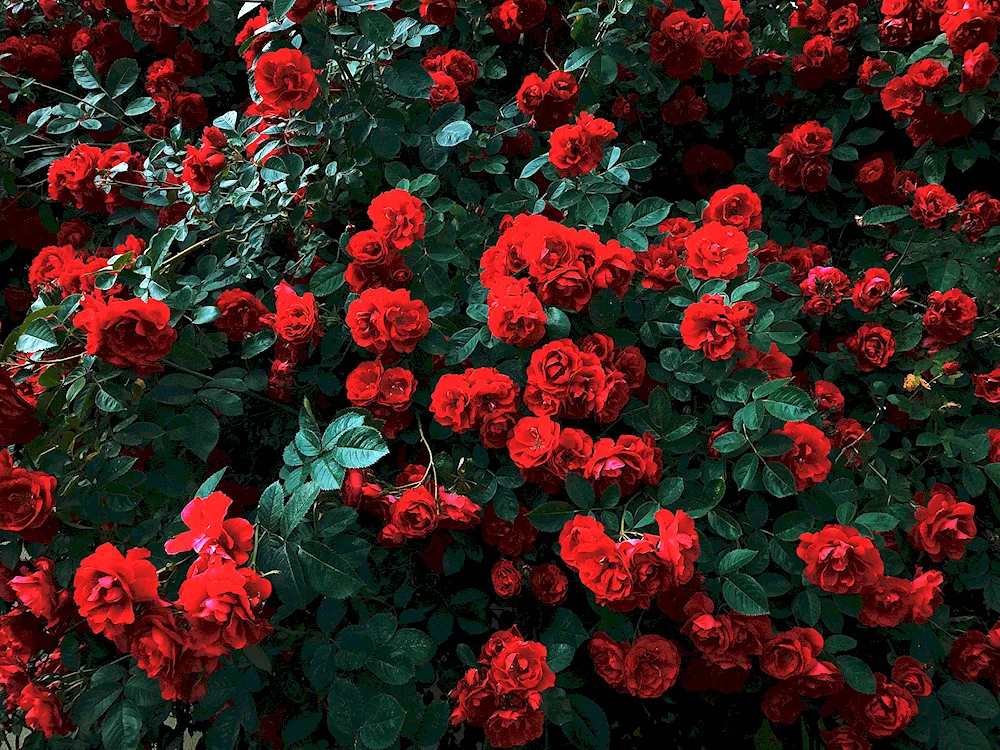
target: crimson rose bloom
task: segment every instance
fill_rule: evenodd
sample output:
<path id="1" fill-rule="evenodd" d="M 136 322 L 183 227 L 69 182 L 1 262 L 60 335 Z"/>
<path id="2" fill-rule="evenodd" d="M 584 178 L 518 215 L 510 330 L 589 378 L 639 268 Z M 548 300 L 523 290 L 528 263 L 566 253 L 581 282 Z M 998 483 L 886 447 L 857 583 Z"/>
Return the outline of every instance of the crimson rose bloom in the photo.
<path id="1" fill-rule="evenodd" d="M 91 629 L 96 634 L 102 634 L 111 639 L 116 639 L 124 634 L 127 627 L 135 623 L 137 606 L 146 603 L 165 603 L 159 598 L 157 570 L 149 560 L 150 550 L 139 548 L 132 548 L 124 555 L 110 543 L 104 543 L 92 554 L 82 560 L 76 570 L 73 583 L 74 591 L 74 600 L 81 615 L 86 618 Z"/>
<path id="2" fill-rule="evenodd" d="M 146 376 L 160 372 L 164 368 L 157 363 L 169 353 L 178 334 L 170 324 L 170 309 L 163 302 L 153 299 L 113 299 L 106 302 L 98 293 L 84 296 L 81 311 L 74 317 L 73 325 L 87 332 L 87 352 L 118 368 L 131 368 L 137 375 Z"/>
<path id="3" fill-rule="evenodd" d="M 948 658 L 949 669 L 956 678 L 964 682 L 975 682 L 984 677 L 994 677 L 1000 668 L 1000 648 L 983 633 L 977 630 L 969 630 L 953 642 Z"/>
<path id="4" fill-rule="evenodd" d="M 25 723 L 29 728 L 41 732 L 48 740 L 57 735 L 64 736 L 72 732 L 75 728 L 69 716 L 65 713 L 57 695 L 50 689 L 30 681 L 16 696 L 11 696 L 9 700 L 19 709 L 25 712 Z"/>
<path id="5" fill-rule="evenodd" d="M 64 600 L 63 593 L 68 597 L 68 592 L 61 592 L 54 576 L 55 564 L 49 558 L 39 557 L 33 561 L 35 569 L 32 573 L 24 569 L 21 575 L 12 577 L 9 582 L 9 586 L 16 594 L 16 598 L 36 617 L 46 622 L 50 627 L 56 625 L 60 619 L 59 609 Z"/>
<path id="6" fill-rule="evenodd" d="M 891 296 L 893 284 L 889 272 L 883 268 L 873 268 L 867 270 L 862 278 L 855 282 L 852 293 L 852 301 L 858 310 L 865 313 L 872 313 Z"/>
<path id="7" fill-rule="evenodd" d="M 930 294 L 928 307 L 923 318 L 923 324 L 929 335 L 928 345 L 931 350 L 935 351 L 960 342 L 973 332 L 978 311 L 976 303 L 967 295 L 958 289 L 952 289 L 944 293 L 935 291 Z"/>
<path id="8" fill-rule="evenodd" d="M 130 651 L 140 668 L 150 677 L 158 681 L 163 699 L 168 701 L 179 700 L 191 702 L 203 698 L 207 691 L 206 678 L 219 664 L 215 657 L 198 657 L 190 649 L 190 634 L 180 626 L 180 616 L 165 607 L 161 607 L 144 616 L 137 622 L 131 640 Z"/>
<path id="9" fill-rule="evenodd" d="M 249 568 L 237 568 L 232 562 L 210 567 L 203 572 L 188 578 L 181 584 L 176 605 L 184 614 L 191 628 L 193 647 L 198 653 L 208 656 L 222 656 L 232 649 L 239 649 L 258 643 L 272 631 L 270 624 L 259 616 L 264 602 L 271 594 L 272 584 Z"/>
<path id="10" fill-rule="evenodd" d="M 855 693 L 850 697 L 849 722 L 873 738 L 895 737 L 899 735 L 917 715 L 918 708 L 913 696 L 904 688 L 890 681 L 882 674 L 876 673 L 876 692 L 873 696 Z"/>
<path id="11" fill-rule="evenodd" d="M 624 668 L 625 672 L 624 685 L 629 694 L 637 697 L 650 699 L 660 697 L 676 683 L 680 670 L 680 657 L 676 644 L 659 635 L 651 634 L 642 636 L 635 640 L 625 657 Z"/>
<path id="12" fill-rule="evenodd" d="M 705 224 L 714 222 L 734 228 L 743 232 L 762 229 L 762 205 L 759 197 L 749 186 L 737 184 L 717 191 L 710 197 L 708 205 L 703 212 L 702 219 Z"/>
<path id="13" fill-rule="evenodd" d="M 715 361 L 729 359 L 737 351 L 745 350 L 749 345 L 747 333 L 744 327 L 749 319 L 736 308 L 725 305 L 720 295 L 704 295 L 699 302 L 694 303 L 685 308 L 684 317 L 680 326 L 681 337 L 686 347 L 694 351 L 700 350 L 709 359 Z"/>
<path id="14" fill-rule="evenodd" d="M 780 680 L 787 680 L 805 675 L 822 651 L 824 641 L 822 635 L 813 628 L 796 627 L 784 633 L 779 634 L 765 644 L 760 660 L 761 671 Z"/>
<path id="15" fill-rule="evenodd" d="M 318 320 L 318 313 L 313 293 L 307 292 L 300 297 L 287 282 L 283 281 L 275 288 L 276 300 L 276 310 L 273 326 L 276 336 L 291 345 L 304 345 L 321 337 L 322 333 Z"/>
<path id="16" fill-rule="evenodd" d="M 530 581 L 532 593 L 542 604 L 553 606 L 561 604 L 566 600 L 568 593 L 568 577 L 553 563 L 544 563 L 532 568 L 530 574 Z"/>
<path id="17" fill-rule="evenodd" d="M 914 548 L 927 553 L 933 561 L 940 562 L 945 559 L 959 560 L 964 555 L 967 544 L 975 537 L 977 529 L 973 519 L 975 508 L 970 503 L 960 502 L 955 491 L 946 485 L 937 482 L 932 488 L 926 506 L 918 507 L 915 512 L 915 523 L 909 533 L 909 539 Z"/>
<path id="18" fill-rule="evenodd" d="M 411 353 L 419 342 L 430 331 L 431 325 L 428 308 L 422 300 L 413 300 L 406 289 L 390 290 L 380 287 L 366 290 L 348 306 L 346 322 L 356 343 L 360 346 L 380 353 L 390 348 L 400 353 Z"/>
<path id="19" fill-rule="evenodd" d="M 549 161 L 554 164 L 561 177 L 573 177 L 593 171 L 599 164 L 603 155 L 603 143 L 618 136 L 611 122 L 600 118 L 595 118 L 587 112 L 581 112 L 573 125 L 562 125 L 552 133 L 550 141 Z"/>
<path id="20" fill-rule="evenodd" d="M 869 627 L 896 627 L 910 618 L 913 606 L 910 581 L 892 576 L 883 576 L 862 592 L 862 608 L 858 621 Z"/>
<path id="21" fill-rule="evenodd" d="M 152 4 L 160 13 L 166 23 L 173 26 L 181 26 L 189 30 L 193 30 L 209 20 L 208 5 L 208 0 L 152 0 Z"/>
<path id="22" fill-rule="evenodd" d="M 405 538 L 419 538 L 426 537 L 437 528 L 439 519 L 436 500 L 427 488 L 422 485 L 415 488 L 406 490 L 391 506 L 389 524 Z"/>
<path id="23" fill-rule="evenodd" d="M 856 730 L 851 727 L 846 725 L 842 725 L 833 730 L 820 732 L 820 736 L 827 750 L 871 750 L 871 745 L 865 737 Z"/>
<path id="24" fill-rule="evenodd" d="M 988 87 L 991 78 L 998 68 L 998 58 L 991 52 L 989 43 L 982 42 L 976 48 L 965 51 L 962 68 L 962 78 L 959 91 L 968 92 Z"/>
<path id="25" fill-rule="evenodd" d="M 780 457 L 780 462 L 786 466 L 794 477 L 797 491 L 802 491 L 826 479 L 832 467 L 829 457 L 832 445 L 821 430 L 805 422 L 787 422 L 782 430 L 776 432 L 790 438 L 793 443 L 791 449 Z"/>
<path id="26" fill-rule="evenodd" d="M 971 377 L 974 385 L 974 395 L 991 403 L 1000 403 L 1000 365 L 988 373 L 972 375 Z"/>
<path id="27" fill-rule="evenodd" d="M 396 249 L 403 250 L 409 247 L 416 241 L 424 238 L 426 229 L 424 208 L 420 199 L 401 189 L 393 189 L 378 196 L 371 202 L 367 214 L 373 225 L 373 229 L 381 234 Z"/>
<path id="28" fill-rule="evenodd" d="M 277 116 L 286 116 L 293 110 L 308 110 L 320 92 L 315 73 L 307 56 L 297 49 L 284 48 L 264 53 L 257 61 L 254 76 L 254 84 L 265 106 Z"/>
<path id="29" fill-rule="evenodd" d="M 559 425 L 547 417 L 524 417 L 515 424 L 507 443 L 511 459 L 515 465 L 522 469 L 530 469 L 544 464 L 553 453 L 558 443 L 559 433 Z"/>
<path id="30" fill-rule="evenodd" d="M 28 402 L 20 392 L 5 368 L 0 367 L 0 445 L 26 444 L 41 434 L 42 428 L 35 415 L 34 405 Z"/>
<path id="31" fill-rule="evenodd" d="M 914 202 L 910 212 L 912 217 L 923 224 L 927 228 L 933 228 L 940 227 L 946 215 L 957 207 L 957 199 L 938 184 L 929 184 L 917 188 L 913 197 Z"/>
<path id="32" fill-rule="evenodd" d="M 908 690 L 916 701 L 931 694 L 933 688 L 931 680 L 927 674 L 923 665 L 913 657 L 904 655 L 897 657 L 893 665 L 891 675 L 893 681 Z"/>
<path id="33" fill-rule="evenodd" d="M 498 693 L 502 695 L 506 693 L 529 691 L 542 692 L 555 685 L 555 674 L 546 664 L 547 651 L 545 646 L 540 643 L 512 637 L 492 659 L 490 663 L 490 672 L 497 686 Z"/>
<path id="34" fill-rule="evenodd" d="M 522 587 L 522 576 L 514 563 L 509 560 L 503 559 L 495 563 L 491 571 L 491 582 L 496 593 L 502 598 L 510 598 L 520 594 Z"/>
<path id="35" fill-rule="evenodd" d="M 33 471 L 15 466 L 9 452 L 4 448 L 0 453 L 0 529 L 30 536 L 42 529 L 52 514 L 55 506 L 54 492 L 56 487 L 56 478 L 40 471 Z"/>
<path id="36" fill-rule="evenodd" d="M 806 563 L 805 574 L 809 582 L 827 592 L 841 594 L 854 594 L 861 593 L 874 584 L 884 573 L 883 561 L 871 540 L 863 536 L 853 527 L 830 524 L 817 533 L 802 533 L 796 553 Z"/>
<path id="37" fill-rule="evenodd" d="M 860 327 L 856 333 L 847 340 L 846 349 L 855 356 L 858 371 L 864 373 L 887 367 L 891 358 L 895 353 L 895 340 L 891 331 L 881 325 L 866 323 Z"/>
<path id="38" fill-rule="evenodd" d="M 204 498 L 196 497 L 182 509 L 181 519 L 189 530 L 176 535 L 164 544 L 165 553 L 172 555 L 192 550 L 207 561 L 231 561 L 238 565 L 246 562 L 253 547 L 254 527 L 243 518 L 225 518 L 233 499 L 220 491 L 214 491 Z"/>
<path id="39" fill-rule="evenodd" d="M 214 321 L 217 328 L 226 335 L 229 340 L 237 342 L 266 328 L 265 323 L 261 320 L 269 313 L 262 302 L 254 295 L 240 289 L 233 289 L 222 292 L 216 300 L 216 307 L 220 313 L 219 317 Z"/>
<path id="40" fill-rule="evenodd" d="M 691 270 L 693 277 L 701 279 L 721 278 L 727 280 L 735 278 L 738 274 L 741 266 L 746 263 L 749 252 L 748 240 L 745 234 L 734 227 L 711 221 L 690 235 L 685 240 L 685 263 Z"/>
<path id="41" fill-rule="evenodd" d="M 588 651 L 597 672 L 608 684 L 620 692 L 627 692 L 625 687 L 626 669 L 626 658 L 631 647 L 630 643 L 618 643 L 605 633 L 601 631 L 597 631 L 588 643 Z"/>

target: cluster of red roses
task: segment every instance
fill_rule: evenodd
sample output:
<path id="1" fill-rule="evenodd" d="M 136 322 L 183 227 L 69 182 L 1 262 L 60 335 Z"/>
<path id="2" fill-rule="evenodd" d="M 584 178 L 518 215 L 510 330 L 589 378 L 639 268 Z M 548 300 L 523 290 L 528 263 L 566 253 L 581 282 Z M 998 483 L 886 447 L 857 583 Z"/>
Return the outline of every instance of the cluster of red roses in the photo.
<path id="1" fill-rule="evenodd" d="M 561 22 L 561 14 L 554 6 L 550 6 L 543 0 L 490 0 L 493 7 L 489 14 L 489 21 L 494 33 L 501 42 L 514 42 L 522 35 L 538 29 L 552 11 Z"/>
<path id="2" fill-rule="evenodd" d="M 675 10 L 674 4 L 667 0 L 665 9 L 652 4 L 647 11 L 647 18 L 654 30 L 649 42 L 649 58 L 655 64 L 662 65 L 667 76 L 680 81 L 685 81 L 700 73 L 704 61 L 712 63 L 716 71 L 728 75 L 736 75 L 745 68 L 753 50 L 748 31 L 749 20 L 743 12 L 739 0 L 723 0 L 724 20 L 723 29 L 716 29 L 707 17 L 692 17 L 686 10 Z"/>
<path id="3" fill-rule="evenodd" d="M 575 123 L 563 125 L 555 129 L 551 135 L 550 142 L 549 160 L 555 167 L 560 177 L 574 177 L 593 171 L 599 164 L 603 156 L 603 144 L 618 136 L 612 122 L 581 111 L 577 114 Z"/>
<path id="4" fill-rule="evenodd" d="M 202 74 L 200 56 L 200 52 L 195 59 L 182 57 L 166 58 L 153 63 L 146 72 L 145 89 L 155 104 L 152 113 L 156 121 L 146 126 L 145 131 L 151 138 L 165 138 L 172 124 L 177 121 L 186 129 L 196 129 L 204 124 L 208 117 L 207 107 L 203 98 L 199 93 L 181 90 L 188 77 Z"/>
<path id="5" fill-rule="evenodd" d="M 73 584 L 75 604 L 93 632 L 106 637 L 123 653 L 132 653 L 141 669 L 159 681 L 163 699 L 193 701 L 205 696 L 207 678 L 219 667 L 219 659 L 233 650 L 257 643 L 272 631 L 262 612 L 265 601 L 271 595 L 272 584 L 245 565 L 253 548 L 254 528 L 243 518 L 225 518 L 233 500 L 218 490 L 204 498 L 196 497 L 183 510 L 180 517 L 188 529 L 165 542 L 164 549 L 170 555 L 193 551 L 197 555 L 180 587 L 177 600 L 171 604 L 160 597 L 157 570 L 149 560 L 150 551 L 133 547 L 124 555 L 110 543 L 102 544 L 93 554 L 83 559 L 76 571 Z"/>
<path id="6" fill-rule="evenodd" d="M 518 403 L 519 390 L 511 378 L 492 368 L 470 368 L 461 374 L 445 373 L 437 382 L 431 396 L 430 410 L 437 422 L 459 434 L 478 429 L 481 443 L 488 448 L 499 448 L 505 446 L 510 432 L 518 417 Z"/>
<path id="7" fill-rule="evenodd" d="M 638 637 L 632 642 L 617 642 L 604 632 L 598 630 L 588 643 L 588 651 L 597 672 L 609 685 L 619 692 L 645 699 L 659 698 L 675 684 L 680 673 L 681 659 L 676 644 L 660 635 L 649 634 Z"/>
<path id="8" fill-rule="evenodd" d="M 516 96 L 517 106 L 522 113 L 531 118 L 535 126 L 542 131 L 552 131 L 567 123 L 578 103 L 580 88 L 574 75 L 568 71 L 554 70 L 543 80 L 537 73 L 532 73 L 524 78 Z"/>
<path id="9" fill-rule="evenodd" d="M 451 725 L 456 726 L 464 723 L 477 727 L 482 727 L 491 745 L 498 748 L 519 747 L 542 736 L 545 714 L 540 708 L 543 692 L 555 685 L 555 675 L 546 662 L 547 648 L 541 643 L 524 639 L 515 625 L 510 629 L 495 632 L 480 650 L 479 667 L 470 668 L 460 680 L 450 696 L 456 705 L 451 714 Z"/>
<path id="10" fill-rule="evenodd" d="M 469 97 L 471 86 L 478 80 L 479 72 L 477 63 L 465 51 L 438 47 L 430 49 L 421 62 L 430 75 L 433 83 L 429 96 L 430 105 L 436 109 L 448 103 L 464 101 Z"/>
<path id="11" fill-rule="evenodd" d="M 501 559 L 495 563 L 491 570 L 491 583 L 497 595 L 505 599 L 515 597 L 521 593 L 525 575 L 527 576 L 532 594 L 543 605 L 556 606 L 565 602 L 569 589 L 569 579 L 558 566 L 552 563 L 544 563 L 530 567 L 511 560 Z"/>
<path id="12" fill-rule="evenodd" d="M 355 406 L 366 408 L 377 418 L 383 421 L 382 431 L 385 436 L 391 439 L 395 437 L 412 422 L 412 399 L 417 387 L 417 382 L 411 371 L 402 367 L 385 368 L 379 360 L 360 363 L 346 378 L 345 385 L 348 400 Z"/>
<path id="13" fill-rule="evenodd" d="M 614 240 L 604 243 L 595 232 L 567 227 L 539 214 L 521 214 L 512 218 L 505 217 L 497 243 L 485 251 L 480 262 L 480 283 L 488 290 L 499 289 L 490 313 L 498 319 L 490 328 L 500 331 L 499 339 L 511 342 L 530 339 L 544 322 L 537 323 L 540 311 L 530 301 L 510 301 L 509 297 L 526 297 L 529 291 L 544 304 L 579 312 L 588 306 L 595 290 L 608 288 L 620 297 L 628 290 L 635 270 L 635 253 Z M 529 284 L 518 286 L 510 281 L 524 271 Z M 521 335 L 522 329 L 531 331 L 530 335 Z"/>
<path id="14" fill-rule="evenodd" d="M 361 510 L 375 517 L 384 524 L 379 537 L 380 543 L 387 547 L 399 547 L 408 539 L 420 539 L 428 537 L 439 529 L 457 530 L 470 528 L 480 522 L 481 507 L 466 496 L 447 491 L 443 486 L 437 485 L 430 468 L 422 465 L 410 464 L 401 471 L 393 487 L 385 489 L 370 479 L 368 473 L 358 470 L 348 470 L 342 489 L 342 500 L 345 505 Z"/>
<path id="15" fill-rule="evenodd" d="M 146 250 L 146 241 L 129 234 L 123 243 L 114 247 L 101 247 L 91 252 L 68 243 L 43 247 L 31 262 L 28 273 L 29 288 L 36 296 L 42 291 L 58 290 L 63 299 L 73 294 L 85 294 L 94 292 L 98 274 L 109 270 L 110 258 L 128 255 L 134 258 Z M 83 237 L 73 238 L 84 243 L 92 232 L 88 227 Z"/>
<path id="16" fill-rule="evenodd" d="M 583 584 L 594 593 L 598 604 L 622 612 L 638 608 L 647 609 L 655 598 L 661 594 L 688 584 L 695 575 L 694 565 L 701 551 L 700 543 L 693 519 L 684 512 L 662 509 L 655 512 L 658 533 L 629 536 L 617 542 L 609 537 L 604 526 L 592 516 L 578 515 L 566 522 L 559 536 L 560 556 L 567 566 L 578 573 Z"/>
<path id="17" fill-rule="evenodd" d="M 426 231 L 424 208 L 420 200 L 402 189 L 396 189 L 381 194 L 374 199 L 367 210 L 373 228 L 352 235 L 345 250 L 352 259 L 345 272 L 345 280 L 355 294 L 379 287 L 394 290 L 405 288 L 413 276 L 401 252 L 411 247 L 415 241 L 423 239 Z"/>
<path id="18" fill-rule="evenodd" d="M 791 131 L 780 136 L 778 145 L 767 155 L 771 168 L 768 176 L 774 184 L 789 191 L 802 190 L 809 192 L 818 192 L 824 190 L 829 184 L 832 168 L 828 156 L 833 148 L 833 132 L 816 121 L 810 121 L 794 127 Z"/>
<path id="19" fill-rule="evenodd" d="M 48 172 L 48 196 L 50 200 L 73 206 L 89 213 L 113 213 L 117 208 L 141 206 L 142 201 L 128 198 L 125 193 L 130 189 L 142 188 L 147 184 L 143 173 L 146 157 L 132 151 L 127 143 L 118 143 L 104 150 L 87 144 L 80 144 L 64 157 L 56 160 L 50 165 Z"/>

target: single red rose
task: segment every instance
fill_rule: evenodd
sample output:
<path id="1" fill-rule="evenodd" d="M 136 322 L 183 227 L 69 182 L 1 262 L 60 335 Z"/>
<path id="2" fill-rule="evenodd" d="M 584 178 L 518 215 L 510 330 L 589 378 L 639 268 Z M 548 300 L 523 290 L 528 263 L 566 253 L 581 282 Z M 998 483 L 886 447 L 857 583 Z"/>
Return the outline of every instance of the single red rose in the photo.
<path id="1" fill-rule="evenodd" d="M 132 548 L 124 556 L 111 543 L 104 543 L 93 553 L 82 560 L 76 570 L 74 578 L 74 600 L 81 615 L 86 618 L 89 626 L 94 633 L 102 634 L 111 639 L 118 639 L 137 619 L 136 610 L 140 604 L 166 604 L 159 598 L 157 570 L 148 560 L 150 551 L 140 548 Z"/>
<path id="2" fill-rule="evenodd" d="M 222 561 L 231 561 L 237 565 L 243 564 L 249 560 L 249 552 L 253 549 L 254 527 L 243 518 L 225 518 L 233 500 L 221 491 L 214 491 L 204 498 L 196 497 L 182 509 L 181 519 L 189 530 L 175 535 L 163 545 L 166 553 L 172 555 L 194 550 L 207 564 Z"/>
<path id="3" fill-rule="evenodd" d="M 904 579 L 891 576 L 883 576 L 862 592 L 862 609 L 859 615 L 859 621 L 869 627 L 896 627 L 909 619 L 912 611 L 911 583 Z"/>
<path id="4" fill-rule="evenodd" d="M 626 671 L 626 659 L 632 645 L 628 643 L 618 643 L 605 633 L 598 630 L 587 643 L 588 651 L 598 675 L 619 692 L 627 692 L 625 687 Z"/>
<path id="5" fill-rule="evenodd" d="M 938 483 L 933 486 L 926 501 L 926 505 L 916 508 L 914 525 L 909 532 L 909 540 L 916 550 L 926 552 L 936 563 L 947 559 L 958 560 L 964 556 L 966 546 L 976 536 L 976 525 L 973 517 L 975 509 L 970 503 L 960 502 L 955 491 L 946 485 Z"/>
<path id="6" fill-rule="evenodd" d="M 824 640 L 821 634 L 813 628 L 796 627 L 784 633 L 779 634 L 765 644 L 760 659 L 761 670 L 767 674 L 780 680 L 787 680 L 803 676 L 808 672 L 823 649 Z"/>
<path id="7" fill-rule="evenodd" d="M 553 563 L 543 563 L 532 568 L 529 577 L 532 592 L 538 601 L 549 606 L 555 606 L 564 603 L 568 594 L 568 577 Z"/>
<path id="8" fill-rule="evenodd" d="M 912 657 L 904 655 L 896 658 L 892 668 L 891 677 L 893 681 L 908 690 L 916 701 L 931 694 L 933 687 L 931 679 L 926 673 L 924 665 Z"/>
<path id="9" fill-rule="evenodd" d="M 14 465 L 13 460 L 6 448 L 0 451 L 0 528 L 27 537 L 41 533 L 51 519 L 55 506 L 56 478 L 43 472 L 30 470 Z"/>
<path id="10" fill-rule="evenodd" d="M 866 323 L 860 327 L 856 333 L 847 340 L 846 345 L 846 350 L 855 356 L 858 371 L 864 373 L 886 368 L 895 352 L 895 339 L 891 331 L 881 325 Z"/>
<path id="11" fill-rule="evenodd" d="M 146 376 L 162 371 L 159 361 L 168 355 L 178 334 L 169 322 L 171 313 L 168 306 L 157 299 L 113 299 L 106 301 L 97 293 L 84 296 L 80 312 L 74 317 L 73 325 L 87 332 L 87 352 L 116 367 L 132 369 L 137 375 Z"/>
<path id="12" fill-rule="evenodd" d="M 659 635 L 652 634 L 642 636 L 635 640 L 625 656 L 624 665 L 624 686 L 630 695 L 647 699 L 658 698 L 676 683 L 680 670 L 681 663 L 678 649 L 673 642 Z"/>
<path id="13" fill-rule="evenodd" d="M 183 613 L 191 629 L 192 647 L 197 654 L 208 656 L 221 656 L 233 649 L 240 649 L 258 643 L 272 631 L 270 624 L 261 614 L 266 599 L 270 596 L 272 589 L 271 583 L 249 568 L 238 568 L 231 562 L 207 568 L 204 572 L 189 577 L 181 584 L 176 605 Z"/>
<path id="14" fill-rule="evenodd" d="M 884 566 L 878 551 L 870 539 L 864 537 L 853 527 L 829 524 L 817 533 L 802 533 L 797 550 L 797 556 L 807 564 L 804 573 L 810 583 L 830 593 L 848 594 L 862 593 L 874 584 L 884 573 Z"/>
<path id="15" fill-rule="evenodd" d="M 431 329 L 428 307 L 420 300 L 413 300 L 407 290 L 390 290 L 383 288 L 374 288 L 363 291 L 360 296 L 349 305 L 346 320 L 355 342 L 360 346 L 380 353 L 390 348 L 399 353 L 411 353 Z"/>
<path id="16" fill-rule="evenodd" d="M 263 319 L 268 315 L 267 309 L 257 297 L 241 289 L 233 289 L 222 292 L 216 300 L 215 305 L 221 315 L 215 320 L 216 327 L 225 334 L 230 341 L 240 342 L 246 337 L 262 331 L 267 327 Z"/>
<path id="17" fill-rule="evenodd" d="M 491 582 L 497 595 L 503 598 L 510 598 L 520 594 L 522 587 L 522 575 L 513 562 L 501 558 L 493 567 L 491 571 Z"/>
<path id="18" fill-rule="evenodd" d="M 297 49 L 284 48 L 264 53 L 257 61 L 254 73 L 254 83 L 257 91 L 266 107 L 277 116 L 286 117 L 292 110 L 307 111 L 320 92 L 316 75 L 308 57 Z"/>

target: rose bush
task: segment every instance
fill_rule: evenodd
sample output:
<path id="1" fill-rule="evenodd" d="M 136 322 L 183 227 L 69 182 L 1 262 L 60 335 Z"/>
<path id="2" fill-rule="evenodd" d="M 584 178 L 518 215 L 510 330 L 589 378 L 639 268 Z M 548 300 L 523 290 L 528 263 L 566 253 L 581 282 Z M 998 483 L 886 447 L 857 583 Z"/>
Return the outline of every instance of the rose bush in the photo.
<path id="1" fill-rule="evenodd" d="M 660 1 L 273 0 L 6 0 L 0 61 L 0 259 L 7 273 L 0 308 L 0 673 L 7 741 L 30 748 L 274 748 L 642 747 L 666 741 L 684 747 L 986 750 L 1000 743 L 1000 198 L 995 187 L 1000 6 L 991 0 Z"/>

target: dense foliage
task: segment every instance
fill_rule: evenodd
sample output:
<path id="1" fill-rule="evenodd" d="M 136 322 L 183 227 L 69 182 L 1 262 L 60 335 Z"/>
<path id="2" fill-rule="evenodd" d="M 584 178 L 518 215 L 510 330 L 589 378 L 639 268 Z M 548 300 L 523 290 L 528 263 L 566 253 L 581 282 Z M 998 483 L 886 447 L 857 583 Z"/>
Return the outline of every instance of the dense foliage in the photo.
<path id="1" fill-rule="evenodd" d="M 2 0 L 6 34 L 0 46 L 0 257 L 9 278 L 0 303 L 0 677 L 7 744 L 33 748 L 285 748 L 568 747 L 604 750 L 672 743 L 682 747 L 986 750 L 1000 743 L 1000 330 L 997 55 L 1000 6 L 993 0 L 779 0 L 583 0 L 573 5 L 543 0 L 335 0 Z"/>

